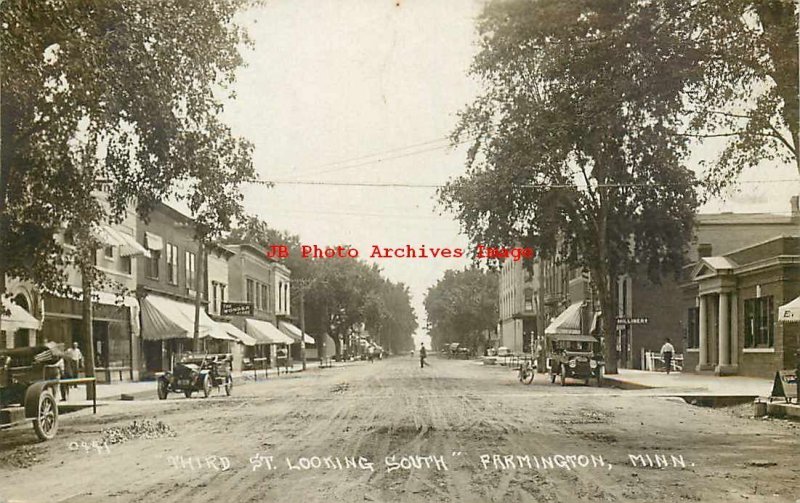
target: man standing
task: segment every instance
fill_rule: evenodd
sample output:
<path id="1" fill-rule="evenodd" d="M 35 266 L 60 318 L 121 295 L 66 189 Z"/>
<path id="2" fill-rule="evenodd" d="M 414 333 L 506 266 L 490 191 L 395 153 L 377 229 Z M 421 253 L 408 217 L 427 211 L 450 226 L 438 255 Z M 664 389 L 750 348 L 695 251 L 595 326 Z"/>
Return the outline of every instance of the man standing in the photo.
<path id="1" fill-rule="evenodd" d="M 671 343 L 669 338 L 666 338 L 664 343 L 660 350 L 661 356 L 666 368 L 666 373 L 669 374 L 671 370 L 672 358 L 675 350 Z"/>
<path id="2" fill-rule="evenodd" d="M 426 355 L 427 357 L 425 346 L 424 348 L 424 343 L 421 343 L 420 352 L 419 350 L 420 360 L 420 367 L 423 369 L 426 363 Z"/>

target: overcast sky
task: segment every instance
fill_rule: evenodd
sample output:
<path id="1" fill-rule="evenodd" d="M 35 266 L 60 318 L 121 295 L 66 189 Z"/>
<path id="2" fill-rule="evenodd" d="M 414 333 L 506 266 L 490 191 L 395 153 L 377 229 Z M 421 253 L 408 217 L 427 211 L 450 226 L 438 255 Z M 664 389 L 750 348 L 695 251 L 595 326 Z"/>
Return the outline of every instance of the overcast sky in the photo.
<path id="1" fill-rule="evenodd" d="M 477 84 L 466 75 L 476 48 L 475 22 L 484 0 L 272 0 L 240 17 L 256 45 L 243 53 L 249 66 L 240 71 L 235 87 L 237 99 L 226 104 L 225 119 L 238 134 L 255 143 L 254 163 L 261 179 L 318 182 L 440 184 L 464 171 L 465 150 L 447 148 L 447 137 L 454 127 L 456 113 L 478 93 Z M 452 217 L 439 215 L 432 188 L 391 188 L 277 184 L 274 188 L 246 187 L 246 211 L 260 216 L 275 228 L 297 233 L 306 244 L 330 245 L 349 244 L 367 255 L 372 244 L 388 246 L 467 247 L 467 240 Z M 424 328 L 423 294 L 447 269 L 464 267 L 469 261 L 453 259 L 402 260 L 386 259 L 379 261 L 389 279 L 409 284 L 420 323 Z M 790 194 L 800 192 L 796 184 L 747 184 L 744 193 L 707 205 L 706 211 L 766 211 L 787 213 Z M 770 168 L 747 174 L 745 179 L 797 178 L 792 168 Z"/>

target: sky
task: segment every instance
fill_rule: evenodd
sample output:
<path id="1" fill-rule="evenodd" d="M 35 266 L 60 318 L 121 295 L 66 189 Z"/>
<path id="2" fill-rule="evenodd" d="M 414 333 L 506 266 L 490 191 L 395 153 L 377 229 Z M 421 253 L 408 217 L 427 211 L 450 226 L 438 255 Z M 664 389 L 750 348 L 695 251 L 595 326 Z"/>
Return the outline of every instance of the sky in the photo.
<path id="1" fill-rule="evenodd" d="M 254 161 L 259 178 L 281 182 L 270 188 L 251 184 L 244 188 L 246 212 L 260 216 L 272 227 L 298 234 L 304 244 L 322 246 L 347 244 L 359 250 L 363 259 L 368 257 L 372 245 L 468 248 L 468 238 L 459 232 L 459 224 L 438 205 L 434 188 L 303 185 L 290 182 L 381 183 L 440 185 L 465 171 L 465 148 L 450 148 L 447 138 L 455 126 L 458 112 L 481 91 L 476 81 L 468 76 L 469 64 L 477 51 L 475 25 L 484 0 L 272 0 L 241 15 L 239 21 L 248 31 L 255 45 L 242 51 L 248 65 L 240 70 L 234 89 L 237 98 L 225 102 L 224 120 L 239 134 L 255 144 Z M 418 340 L 424 331 L 424 294 L 448 269 L 468 266 L 468 259 L 377 259 L 388 278 L 408 284 L 420 325 Z M 797 184 L 743 183 L 744 190 L 706 204 L 703 211 L 789 212 L 789 195 L 800 192 Z M 767 166 L 744 175 L 743 180 L 787 179 L 798 177 L 792 167 Z M 707 148 L 698 157 L 711 155 Z"/>

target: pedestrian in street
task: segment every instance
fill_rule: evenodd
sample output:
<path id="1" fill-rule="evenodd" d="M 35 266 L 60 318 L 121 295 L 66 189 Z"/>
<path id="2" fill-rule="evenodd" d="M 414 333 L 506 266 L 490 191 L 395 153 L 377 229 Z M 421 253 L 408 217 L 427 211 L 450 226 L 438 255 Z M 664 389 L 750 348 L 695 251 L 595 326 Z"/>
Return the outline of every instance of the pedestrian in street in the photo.
<path id="1" fill-rule="evenodd" d="M 424 346 L 424 343 L 421 343 L 420 352 L 419 350 L 420 362 L 420 367 L 423 368 L 427 364 L 426 359 L 427 354 L 426 349 Z"/>
<path id="2" fill-rule="evenodd" d="M 666 373 L 670 374 L 673 355 L 675 351 L 670 341 L 670 338 L 665 338 L 665 342 L 662 346 L 660 352 L 666 368 Z"/>

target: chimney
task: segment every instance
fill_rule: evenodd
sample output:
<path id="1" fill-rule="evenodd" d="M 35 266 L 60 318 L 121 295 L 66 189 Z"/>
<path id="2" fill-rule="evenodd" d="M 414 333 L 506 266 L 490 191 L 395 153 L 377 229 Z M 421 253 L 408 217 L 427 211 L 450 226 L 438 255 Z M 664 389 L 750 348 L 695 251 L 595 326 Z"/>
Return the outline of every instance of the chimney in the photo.
<path id="1" fill-rule="evenodd" d="M 791 212 L 792 217 L 800 217 L 800 196 L 795 195 L 790 198 Z"/>

